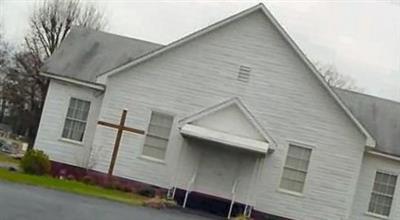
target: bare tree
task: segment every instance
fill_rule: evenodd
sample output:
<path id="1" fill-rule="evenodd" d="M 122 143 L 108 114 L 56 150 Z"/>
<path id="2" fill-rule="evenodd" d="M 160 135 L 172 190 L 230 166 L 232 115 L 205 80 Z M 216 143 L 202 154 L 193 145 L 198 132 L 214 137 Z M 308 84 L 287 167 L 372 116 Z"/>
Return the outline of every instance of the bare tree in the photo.
<path id="1" fill-rule="evenodd" d="M 321 65 L 317 62 L 315 65 L 317 69 L 321 74 L 330 87 L 338 88 L 356 91 L 361 91 L 362 89 L 356 85 L 355 80 L 349 76 L 343 75 L 339 73 L 336 69 L 334 65 Z"/>
<path id="2" fill-rule="evenodd" d="M 4 73 L 6 72 L 6 68 L 8 65 L 10 61 L 10 47 L 4 38 L 2 27 L 1 23 L 0 26 L 0 73 Z"/>
<path id="3" fill-rule="evenodd" d="M 39 7 L 35 9 L 30 19 L 30 31 L 25 39 L 27 48 L 32 52 L 37 54 L 42 58 L 46 58 L 50 56 L 65 38 L 72 26 L 76 25 L 93 29 L 102 29 L 105 25 L 104 13 L 98 9 L 94 4 L 82 3 L 78 0 L 47 0 Z"/>
<path id="4" fill-rule="evenodd" d="M 10 47 L 5 40 L 3 36 L 2 27 L 0 23 L 0 122 L 3 122 L 4 115 L 6 106 L 6 102 L 4 98 L 3 87 L 2 89 L 3 82 L 7 72 L 7 67 L 9 66 L 10 62 Z"/>
<path id="5" fill-rule="evenodd" d="M 13 108 L 14 120 L 14 128 L 20 134 L 26 135 L 29 139 L 30 147 L 32 147 L 37 130 L 44 102 L 48 87 L 48 80 L 40 75 L 40 67 L 47 58 L 51 56 L 68 34 L 72 26 L 81 26 L 93 29 L 101 29 L 105 27 L 104 13 L 98 9 L 95 5 L 88 3 L 83 3 L 78 0 L 46 0 L 42 4 L 35 8 L 29 20 L 30 28 L 28 34 L 26 35 L 23 50 L 18 52 L 14 56 L 14 65 L 9 70 L 4 85 L 7 89 L 6 97 Z"/>

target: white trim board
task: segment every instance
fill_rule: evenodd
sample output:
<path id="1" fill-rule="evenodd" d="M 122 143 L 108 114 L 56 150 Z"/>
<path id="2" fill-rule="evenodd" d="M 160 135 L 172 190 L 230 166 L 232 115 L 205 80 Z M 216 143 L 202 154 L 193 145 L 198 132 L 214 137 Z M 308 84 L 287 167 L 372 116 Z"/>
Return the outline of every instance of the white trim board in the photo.
<path id="1" fill-rule="evenodd" d="M 200 139 L 218 143 L 249 151 L 265 154 L 267 153 L 270 145 L 266 142 L 241 137 L 222 132 L 217 131 L 190 124 L 186 124 L 179 130 L 183 135 L 198 138 Z"/>
<path id="2" fill-rule="evenodd" d="M 378 156 L 390 159 L 397 161 L 399 161 L 400 163 L 400 157 L 398 156 L 393 155 L 385 153 L 384 153 L 377 151 L 371 150 L 367 150 L 367 153 Z"/>
<path id="3" fill-rule="evenodd" d="M 105 91 L 105 85 L 98 84 L 96 83 L 86 82 L 72 78 L 62 76 L 50 73 L 42 72 L 40 72 L 40 75 L 53 79 L 71 83 L 77 85 L 83 86 L 98 90 L 103 91 Z"/>

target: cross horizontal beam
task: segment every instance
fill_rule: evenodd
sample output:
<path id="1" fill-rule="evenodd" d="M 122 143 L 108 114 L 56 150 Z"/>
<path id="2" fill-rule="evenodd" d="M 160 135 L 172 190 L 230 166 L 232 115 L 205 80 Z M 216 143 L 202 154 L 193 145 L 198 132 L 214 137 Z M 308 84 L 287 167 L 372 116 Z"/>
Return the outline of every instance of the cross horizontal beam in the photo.
<path id="1" fill-rule="evenodd" d="M 129 127 L 124 126 L 120 127 L 122 126 L 118 124 L 115 124 L 103 121 L 98 121 L 98 124 L 101 125 L 108 127 L 115 128 L 115 129 L 119 129 L 121 128 L 123 130 L 139 134 L 145 134 L 145 131 Z"/>
<path id="2" fill-rule="evenodd" d="M 139 134 L 144 134 L 146 133 L 142 130 L 136 129 L 135 128 L 125 127 L 125 123 L 127 112 L 125 108 L 122 112 L 119 124 L 116 124 L 103 121 L 98 121 L 98 124 L 104 126 L 113 128 L 117 129 L 117 133 L 115 141 L 113 150 L 110 164 L 108 174 L 109 178 L 111 178 L 113 173 L 113 171 L 116 161 L 119 148 L 123 132 L 124 131 L 128 131 Z"/>

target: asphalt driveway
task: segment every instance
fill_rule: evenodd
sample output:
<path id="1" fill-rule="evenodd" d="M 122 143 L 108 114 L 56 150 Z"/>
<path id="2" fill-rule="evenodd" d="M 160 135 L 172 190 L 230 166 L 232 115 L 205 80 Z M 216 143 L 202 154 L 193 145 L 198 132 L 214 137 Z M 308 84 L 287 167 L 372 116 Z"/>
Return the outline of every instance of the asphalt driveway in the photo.
<path id="1" fill-rule="evenodd" d="M 165 209 L 167 210 L 158 210 L 144 207 L 132 206 L 124 204 L 95 198 L 87 197 L 46 189 L 31 186 L 9 183 L 0 181 L 0 220 L 92 220 L 154 220 L 158 219 L 167 220 L 184 220 L 188 219 L 195 220 L 208 220 L 213 218 L 179 210 Z"/>

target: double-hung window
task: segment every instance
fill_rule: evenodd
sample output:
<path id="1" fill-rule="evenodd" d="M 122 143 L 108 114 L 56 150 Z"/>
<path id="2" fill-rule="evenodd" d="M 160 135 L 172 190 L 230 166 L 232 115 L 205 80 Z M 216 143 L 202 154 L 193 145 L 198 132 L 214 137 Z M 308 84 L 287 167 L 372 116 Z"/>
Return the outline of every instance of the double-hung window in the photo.
<path id="1" fill-rule="evenodd" d="M 389 216 L 392 204 L 394 194 L 397 180 L 397 176 L 378 171 L 376 174 L 370 201 L 369 205 L 368 212 L 384 216 Z"/>
<path id="2" fill-rule="evenodd" d="M 304 186 L 309 164 L 311 152 L 311 149 L 298 146 L 294 145 L 290 145 L 289 148 L 284 168 L 280 185 L 280 188 L 283 189 L 299 193 L 302 193 Z"/>
<path id="3" fill-rule="evenodd" d="M 81 142 L 83 139 L 87 122 L 90 106 L 90 102 L 88 101 L 83 100 L 75 98 L 71 98 L 70 101 L 67 114 L 65 121 L 64 128 L 62 133 L 62 137 L 68 139 Z"/>
<path id="4" fill-rule="evenodd" d="M 173 122 L 173 116 L 166 114 L 152 111 L 150 121 L 142 153 L 143 155 L 162 160 L 165 158 L 166 151 Z"/>

